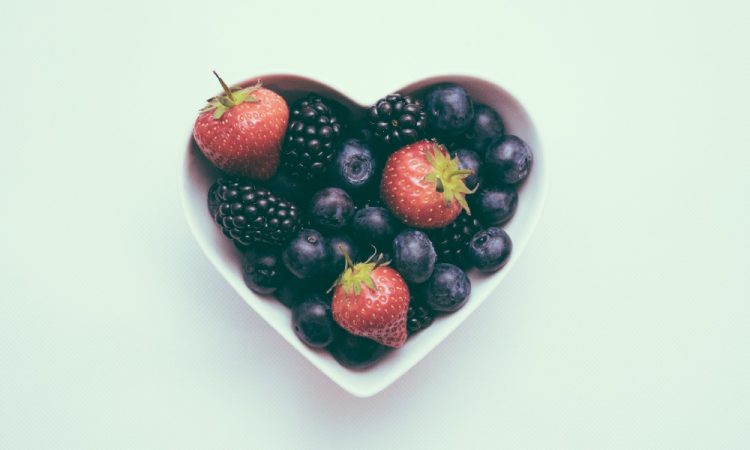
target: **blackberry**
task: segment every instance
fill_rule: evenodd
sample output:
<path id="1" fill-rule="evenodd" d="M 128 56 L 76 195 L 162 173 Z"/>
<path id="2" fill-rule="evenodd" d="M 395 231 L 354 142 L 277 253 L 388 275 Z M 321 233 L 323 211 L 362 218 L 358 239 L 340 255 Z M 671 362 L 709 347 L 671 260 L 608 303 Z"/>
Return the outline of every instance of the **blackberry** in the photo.
<path id="1" fill-rule="evenodd" d="M 311 94 L 292 105 L 289 121 L 280 157 L 281 170 L 295 178 L 306 181 L 320 180 L 325 174 L 329 164 L 335 153 L 335 145 L 342 134 L 342 127 L 332 106 L 328 104 L 321 97 Z"/>
<path id="2" fill-rule="evenodd" d="M 426 116 L 421 102 L 400 94 L 392 94 L 376 102 L 368 111 L 368 122 L 374 138 L 379 143 L 390 149 L 394 149 L 418 141 L 423 137 L 426 126 Z"/>
<path id="3" fill-rule="evenodd" d="M 301 224 L 300 213 L 296 205 L 277 196 L 267 189 L 256 186 L 249 182 L 233 179 L 220 179 L 216 181 L 215 196 L 219 203 L 215 217 L 216 221 L 222 229 L 223 233 L 240 247 L 246 247 L 259 243 L 275 246 L 281 246 L 295 235 Z"/>
<path id="4" fill-rule="evenodd" d="M 468 245 L 473 235 L 483 228 L 477 219 L 462 212 L 454 222 L 446 227 L 430 232 L 430 237 L 436 250 L 438 261 L 450 263 L 465 269 L 470 266 L 468 254 Z"/>
<path id="5" fill-rule="evenodd" d="M 411 335 L 416 333 L 430 326 L 434 319 L 434 313 L 430 308 L 418 302 L 416 303 L 410 303 L 408 308 L 406 325 L 408 334 Z"/>

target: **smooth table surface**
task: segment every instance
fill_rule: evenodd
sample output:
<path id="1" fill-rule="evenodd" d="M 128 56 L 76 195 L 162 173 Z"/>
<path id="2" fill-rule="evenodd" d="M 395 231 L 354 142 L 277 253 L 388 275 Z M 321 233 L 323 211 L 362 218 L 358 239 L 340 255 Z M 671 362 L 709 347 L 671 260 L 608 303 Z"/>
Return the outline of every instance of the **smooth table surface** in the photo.
<path id="1" fill-rule="evenodd" d="M 455 3 L 445 8 L 426 3 L 379 2 L 377 7 L 302 2 L 199 4 L 134 1 L 112 5 L 77 1 L 13 3 L 0 7 L 3 106 L 0 110 L 2 236 L 0 240 L 0 448 L 742 448 L 750 441 L 750 281 L 750 202 L 748 116 L 748 8 L 745 2 L 595 2 Z M 390 388 L 370 399 L 358 399 L 344 392 L 293 350 L 228 287 L 191 239 L 177 195 L 178 160 L 198 109 L 217 90 L 211 69 L 233 82 L 257 73 L 286 72 L 311 76 L 368 102 L 407 82 L 435 74 L 464 72 L 494 80 L 514 94 L 533 116 L 547 155 L 550 189 L 542 219 L 522 258 L 490 299 L 438 348 Z"/>

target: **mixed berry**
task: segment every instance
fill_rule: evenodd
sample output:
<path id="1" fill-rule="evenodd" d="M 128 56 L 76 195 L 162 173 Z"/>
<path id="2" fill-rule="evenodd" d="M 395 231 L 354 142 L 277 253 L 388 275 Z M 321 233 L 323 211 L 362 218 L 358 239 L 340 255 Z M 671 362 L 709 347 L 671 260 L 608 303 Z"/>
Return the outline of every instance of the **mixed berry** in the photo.
<path id="1" fill-rule="evenodd" d="M 388 95 L 357 115 L 313 91 L 289 106 L 284 96 L 258 85 L 246 88 L 229 88 L 219 77 L 224 93 L 210 100 L 197 119 L 192 136 L 207 159 L 223 172 L 206 194 L 209 212 L 226 237 L 242 252 L 242 272 L 247 287 L 260 295 L 271 295 L 290 309 L 293 332 L 309 347 L 328 350 L 340 364 L 357 370 L 374 365 L 389 349 L 402 347 L 409 338 L 469 302 L 472 283 L 466 271 L 496 272 L 509 261 L 513 240 L 501 227 L 513 218 L 518 204 L 518 190 L 529 175 L 533 162 L 532 149 L 519 137 L 509 134 L 497 110 L 474 102 L 465 87 L 450 83 L 435 84 L 417 93 Z M 348 117 L 364 117 L 360 123 Z"/>

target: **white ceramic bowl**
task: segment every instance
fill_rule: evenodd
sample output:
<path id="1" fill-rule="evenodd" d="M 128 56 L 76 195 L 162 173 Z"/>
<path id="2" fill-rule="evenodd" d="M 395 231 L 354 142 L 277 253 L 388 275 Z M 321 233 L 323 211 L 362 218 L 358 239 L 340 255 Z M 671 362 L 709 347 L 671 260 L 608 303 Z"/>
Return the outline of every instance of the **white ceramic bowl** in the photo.
<path id="1" fill-rule="evenodd" d="M 206 255 L 219 272 L 247 303 L 295 348 L 320 370 L 349 393 L 361 397 L 371 396 L 383 390 L 411 368 L 431 351 L 483 303 L 511 270 L 522 253 L 539 219 L 546 193 L 547 179 L 544 153 L 537 133 L 528 114 L 516 99 L 496 84 L 471 76 L 439 76 L 422 80 L 391 92 L 414 93 L 433 83 L 448 81 L 464 86 L 476 102 L 489 105 L 499 112 L 505 124 L 507 133 L 516 135 L 528 142 L 534 152 L 534 163 L 530 176 L 519 192 L 519 204 L 515 216 L 504 228 L 513 239 L 514 247 L 510 260 L 504 268 L 488 277 L 471 271 L 472 292 L 469 300 L 463 308 L 452 314 L 438 318 L 429 328 L 411 337 L 402 348 L 390 352 L 371 368 L 356 371 L 340 366 L 327 352 L 309 348 L 298 339 L 292 330 L 290 310 L 271 297 L 259 296 L 248 289 L 242 280 L 240 254 L 215 225 L 207 210 L 207 190 L 219 173 L 204 157 L 190 139 L 182 159 L 180 186 L 185 214 L 193 234 Z M 248 80 L 244 85 L 249 85 L 261 79 L 265 86 L 283 95 L 290 103 L 308 92 L 315 92 L 338 101 L 352 110 L 356 119 L 362 115 L 366 106 L 389 92 L 366 92 L 364 99 L 366 103 L 360 104 L 325 84 L 299 76 L 289 75 L 266 75 Z"/>

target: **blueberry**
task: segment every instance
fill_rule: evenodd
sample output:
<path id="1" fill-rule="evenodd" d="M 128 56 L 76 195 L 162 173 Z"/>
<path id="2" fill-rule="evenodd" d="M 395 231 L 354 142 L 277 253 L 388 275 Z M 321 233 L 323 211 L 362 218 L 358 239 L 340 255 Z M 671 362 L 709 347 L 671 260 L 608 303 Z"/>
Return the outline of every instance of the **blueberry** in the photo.
<path id="1" fill-rule="evenodd" d="M 355 239 L 361 244 L 367 246 L 373 245 L 380 250 L 384 250 L 391 245 L 393 239 L 399 228 L 399 224 L 390 212 L 386 209 L 382 207 L 366 207 L 356 211 L 352 224 L 352 233 Z"/>
<path id="2" fill-rule="evenodd" d="M 490 227 L 475 234 L 469 244 L 469 256 L 476 267 L 481 271 L 487 273 L 496 271 L 503 267 L 507 262 L 512 251 L 512 241 L 508 234 L 500 228 L 496 227 Z"/>
<path id="3" fill-rule="evenodd" d="M 487 151 L 483 168 L 487 181 L 492 183 L 509 185 L 518 184 L 525 180 L 529 174 L 533 163 L 533 156 L 530 147 L 521 139 L 512 135 L 507 135 L 490 143 Z"/>
<path id="4" fill-rule="evenodd" d="M 393 262 L 396 269 L 402 276 L 406 280 L 413 283 L 423 283 L 429 278 L 433 271 L 437 257 L 432 243 L 426 234 L 420 231 L 414 230 L 405 230 L 398 234 L 393 241 Z"/>
<path id="5" fill-rule="evenodd" d="M 502 225 L 508 222 L 514 216 L 518 203 L 518 195 L 514 187 L 486 187 L 482 189 L 477 193 L 469 198 L 472 214 L 479 219 L 481 223 L 487 226 L 496 225 Z"/>
<path id="6" fill-rule="evenodd" d="M 324 231 L 337 231 L 346 227 L 354 214 L 355 208 L 353 201 L 349 195 L 342 189 L 333 187 L 329 187 L 316 192 L 310 200 L 308 204 L 308 217 L 312 225 L 319 228 Z"/>
<path id="7" fill-rule="evenodd" d="M 351 334 L 341 330 L 329 349 L 333 357 L 343 366 L 353 369 L 363 369 L 371 366 L 386 353 L 386 347 L 372 340 Z"/>
<path id="8" fill-rule="evenodd" d="M 475 111 L 474 120 L 466 131 L 464 143 L 469 147 L 483 156 L 491 142 L 503 136 L 504 132 L 504 125 L 498 113 L 493 109 L 486 105 L 480 104 L 475 104 L 474 111 Z"/>
<path id="9" fill-rule="evenodd" d="M 330 303 L 325 300 L 325 297 L 319 294 L 315 294 L 310 296 L 292 308 L 292 323 L 295 334 L 306 344 L 311 347 L 320 348 L 329 345 L 334 339 L 336 327 L 333 320 Z"/>
<path id="10" fill-rule="evenodd" d="M 306 282 L 295 277 L 289 277 L 289 279 L 278 287 L 274 293 L 274 295 L 279 302 L 290 308 L 299 303 L 311 292 L 312 287 Z"/>
<path id="11" fill-rule="evenodd" d="M 425 298 L 427 305 L 435 311 L 444 312 L 453 312 L 459 309 L 465 304 L 469 297 L 471 290 L 471 285 L 470 281 L 463 270 L 454 265 L 446 263 L 439 263 L 435 267 L 431 277 L 430 277 L 425 286 Z"/>
<path id="12" fill-rule="evenodd" d="M 292 177 L 287 174 L 279 172 L 267 183 L 269 190 L 285 199 L 295 202 L 304 204 L 309 199 L 311 192 L 309 188 L 299 179 Z"/>
<path id="13" fill-rule="evenodd" d="M 248 249 L 244 252 L 242 265 L 243 273 L 243 278 L 247 286 L 253 291 L 260 294 L 271 294 L 289 278 L 289 274 L 283 265 L 282 259 L 278 253 L 272 249 L 256 247 Z"/>
<path id="14" fill-rule="evenodd" d="M 325 239 L 321 233 L 315 230 L 309 229 L 302 229 L 298 233 L 287 245 L 282 254 L 283 261 L 286 268 L 297 277 L 301 279 L 308 280 L 319 276 L 326 270 L 331 258 L 329 248 Z"/>
<path id="15" fill-rule="evenodd" d="M 336 276 L 344 270 L 345 264 L 344 251 L 348 254 L 353 261 L 357 262 L 360 256 L 358 247 L 354 244 L 353 239 L 347 235 L 338 235 L 327 238 L 329 249 L 331 256 L 330 267 Z"/>
<path id="16" fill-rule="evenodd" d="M 474 118 L 474 110 L 472 101 L 465 89 L 459 85 L 448 83 L 444 83 L 430 87 L 425 95 L 425 107 L 428 125 L 434 134 L 442 137 L 455 136 L 465 131 Z"/>
<path id="17" fill-rule="evenodd" d="M 472 170 L 474 173 L 463 180 L 466 186 L 466 187 L 473 190 L 480 182 L 480 176 L 481 160 L 477 152 L 467 149 L 459 149 L 451 152 L 451 157 L 458 157 L 460 169 L 465 169 Z"/>
<path id="18" fill-rule="evenodd" d="M 330 175 L 332 184 L 343 189 L 355 197 L 362 197 L 377 190 L 379 178 L 378 174 L 379 164 L 369 147 L 364 141 L 355 138 L 344 141 L 333 162 L 333 166 L 330 171 Z"/>

